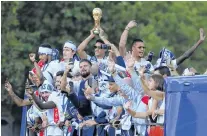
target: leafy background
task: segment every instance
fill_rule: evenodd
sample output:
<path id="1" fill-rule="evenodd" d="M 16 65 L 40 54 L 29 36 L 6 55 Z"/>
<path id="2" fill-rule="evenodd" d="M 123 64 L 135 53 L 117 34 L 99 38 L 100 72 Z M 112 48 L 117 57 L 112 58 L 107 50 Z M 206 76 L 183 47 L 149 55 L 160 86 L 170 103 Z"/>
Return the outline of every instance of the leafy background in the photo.
<path id="1" fill-rule="evenodd" d="M 147 47 L 146 52 L 152 51 L 156 54 L 154 62 L 161 48 L 166 47 L 175 53 L 177 57 L 181 55 L 199 39 L 199 28 L 202 27 L 207 31 L 207 2 L 140 2 L 73 2 L 54 2 L 47 1 L 43 2 L 26 1 L 24 2 L 17 1 L 11 2 L 3 1 L 1 4 L 1 73 L 1 100 L 3 107 L 2 113 L 8 111 L 17 120 L 21 120 L 21 109 L 16 107 L 12 102 L 4 88 L 4 80 L 8 77 L 14 87 L 15 93 L 21 97 L 23 97 L 24 91 L 24 84 L 27 71 L 32 68 L 32 64 L 28 61 L 28 52 L 36 52 L 40 44 L 46 42 L 50 43 L 53 47 L 58 48 L 62 53 L 62 46 L 66 40 L 73 40 L 78 46 L 90 33 L 90 29 L 92 29 L 94 25 L 92 14 L 93 8 L 98 7 L 102 8 L 103 16 L 101 20 L 101 25 L 108 35 L 110 41 L 118 45 L 121 34 L 130 20 L 135 20 L 138 22 L 139 26 L 130 31 L 127 46 L 129 47 L 133 38 L 139 38 L 143 39 Z M 205 41 L 196 51 L 191 58 L 185 61 L 179 68 L 179 72 L 182 72 L 184 68 L 193 66 L 198 72 L 203 73 L 207 67 L 207 61 L 206 57 L 207 53 L 207 45 Z M 92 46 L 95 40 L 93 40 L 88 46 L 87 53 L 93 53 L 93 49 Z"/>

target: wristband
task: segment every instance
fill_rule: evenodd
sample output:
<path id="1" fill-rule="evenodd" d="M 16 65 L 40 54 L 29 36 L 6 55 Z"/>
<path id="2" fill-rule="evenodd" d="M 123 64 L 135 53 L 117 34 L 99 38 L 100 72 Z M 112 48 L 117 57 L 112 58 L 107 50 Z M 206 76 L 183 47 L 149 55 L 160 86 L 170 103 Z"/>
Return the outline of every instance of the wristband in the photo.
<path id="1" fill-rule="evenodd" d="M 116 72 L 116 70 L 115 70 L 110 74 L 114 75 Z"/>
<path id="2" fill-rule="evenodd" d="M 129 27 L 126 27 L 125 30 L 129 31 Z"/>

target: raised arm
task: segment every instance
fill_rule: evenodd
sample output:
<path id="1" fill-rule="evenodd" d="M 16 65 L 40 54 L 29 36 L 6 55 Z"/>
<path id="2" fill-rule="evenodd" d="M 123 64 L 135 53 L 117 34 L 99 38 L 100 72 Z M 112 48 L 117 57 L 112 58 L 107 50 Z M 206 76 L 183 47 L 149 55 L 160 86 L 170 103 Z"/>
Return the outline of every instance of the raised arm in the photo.
<path id="1" fill-rule="evenodd" d="M 141 67 L 139 71 L 141 81 L 143 90 L 144 90 L 144 93 L 159 101 L 159 100 L 163 100 L 164 97 L 163 94 L 164 96 L 163 92 L 157 91 L 150 91 L 150 89 L 149 89 L 147 84 L 146 83 L 144 75 L 145 67 Z"/>
<path id="2" fill-rule="evenodd" d="M 42 72 L 39 66 L 38 65 L 37 61 L 35 59 L 36 56 L 35 53 L 30 53 L 29 56 L 30 60 L 34 65 L 35 68 L 37 72 L 37 75 L 41 82 L 42 84 L 44 81 L 44 77 Z"/>
<path id="3" fill-rule="evenodd" d="M 113 59 L 113 55 L 117 56 L 115 57 L 120 56 L 119 50 L 117 49 L 115 45 L 110 42 L 107 38 L 107 36 L 103 29 L 101 28 L 99 28 L 100 31 L 99 36 L 104 43 L 111 47 L 111 49 L 109 51 L 109 55 L 110 59 Z"/>
<path id="4" fill-rule="evenodd" d="M 121 36 L 119 44 L 119 51 L 121 56 L 124 57 L 126 53 L 126 46 L 128 35 L 129 30 L 134 27 L 138 25 L 137 24 L 133 19 L 132 22 L 131 20 L 125 28 Z"/>
<path id="5" fill-rule="evenodd" d="M 121 89 L 121 91 L 131 99 L 136 100 L 134 101 L 138 100 L 138 95 L 139 97 L 141 96 L 138 91 L 137 91 L 126 83 L 121 78 L 117 73 L 114 67 L 115 63 L 111 61 L 108 61 L 108 67 L 110 71 L 111 72 L 114 79 L 116 83 Z"/>
<path id="6" fill-rule="evenodd" d="M 81 59 L 86 59 L 87 57 L 87 55 L 85 51 L 84 51 L 89 42 L 96 36 L 93 34 L 93 29 L 92 31 L 91 29 L 90 34 L 78 47 L 77 51 Z"/>
<path id="7" fill-rule="evenodd" d="M 131 80 L 133 84 L 134 89 L 138 91 L 140 92 L 138 93 L 142 93 L 143 90 L 141 84 L 140 77 L 139 77 L 134 69 L 134 65 L 135 61 L 131 54 L 131 52 L 127 52 L 125 58 L 125 59 L 127 70 L 130 74 L 131 76 Z"/>
<path id="8" fill-rule="evenodd" d="M 22 100 L 24 99 L 19 98 L 14 92 L 12 88 L 12 85 L 8 82 L 10 81 L 6 81 L 5 84 L 5 88 L 8 92 L 9 95 L 15 103 L 16 104 L 18 105 L 16 106 L 22 107 L 23 106 L 27 106 L 32 104 L 32 101 L 28 99 Z"/>
<path id="9" fill-rule="evenodd" d="M 176 59 L 177 66 L 178 64 L 179 66 L 182 62 L 190 57 L 198 47 L 198 46 L 202 44 L 205 39 L 206 36 L 205 36 L 203 28 L 200 28 L 199 32 L 200 30 L 200 38 L 196 43 L 195 45 L 194 45 L 189 49 L 182 55 Z"/>
<path id="10" fill-rule="evenodd" d="M 66 90 L 67 82 L 67 75 L 71 68 L 69 64 L 68 63 L 65 69 L 64 73 L 61 79 L 61 86 L 60 84 L 61 90 Z"/>
<path id="11" fill-rule="evenodd" d="M 106 44 L 112 44 L 108 41 L 107 36 L 103 29 L 101 28 L 99 28 L 100 33 L 99 34 L 100 39 Z"/>

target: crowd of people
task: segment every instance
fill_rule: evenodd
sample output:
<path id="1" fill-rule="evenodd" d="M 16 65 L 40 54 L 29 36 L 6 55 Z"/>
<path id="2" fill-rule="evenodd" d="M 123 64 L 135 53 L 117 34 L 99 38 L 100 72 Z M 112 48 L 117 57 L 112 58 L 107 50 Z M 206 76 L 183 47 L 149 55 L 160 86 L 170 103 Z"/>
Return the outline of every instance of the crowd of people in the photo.
<path id="1" fill-rule="evenodd" d="M 121 36 L 118 48 L 107 39 L 107 35 L 102 28 L 99 28 L 99 35 L 95 35 L 92 28 L 89 35 L 78 47 L 73 41 L 66 41 L 63 46 L 62 59 L 59 59 L 59 51 L 52 48 L 50 44 L 46 43 L 40 45 L 38 51 L 39 61 L 36 61 L 36 53 L 30 53 L 29 58 L 34 67 L 29 73 L 25 87 L 27 98 L 22 100 L 14 93 L 14 89 L 8 80 L 5 83 L 5 88 L 12 99 L 18 106 L 28 106 L 27 117 L 27 126 L 28 130 L 27 135 L 32 136 L 36 135 L 41 136 L 91 136 L 95 135 L 102 136 L 108 135 L 109 136 L 130 136 L 134 135 L 143 136 L 152 136 L 155 129 L 163 136 L 163 129 L 165 109 L 165 92 L 164 88 L 165 78 L 170 76 L 191 76 L 199 74 L 194 68 L 189 68 L 185 69 L 182 75 L 177 74 L 177 67 L 185 60 L 190 57 L 193 53 L 205 39 L 204 30 L 200 28 L 200 37 L 196 44 L 194 45 L 180 56 L 176 58 L 174 54 L 169 49 L 163 48 L 160 52 L 156 64 L 152 65 L 153 51 L 146 56 L 144 56 L 146 45 L 142 39 L 133 39 L 131 46 L 131 50 L 127 51 L 126 46 L 129 30 L 137 26 L 136 22 L 132 20 L 126 26 Z M 98 37 L 94 46 L 94 57 L 87 54 L 85 50 L 89 42 Z"/>

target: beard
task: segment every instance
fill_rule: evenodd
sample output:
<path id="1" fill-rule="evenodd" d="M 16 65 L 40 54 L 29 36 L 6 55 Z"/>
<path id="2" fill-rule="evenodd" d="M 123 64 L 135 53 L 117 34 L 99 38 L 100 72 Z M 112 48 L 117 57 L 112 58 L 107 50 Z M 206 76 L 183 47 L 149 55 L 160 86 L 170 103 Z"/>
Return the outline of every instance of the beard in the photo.
<path id="1" fill-rule="evenodd" d="M 46 103 L 48 101 L 48 97 L 44 97 L 42 98 Z"/>
<path id="2" fill-rule="evenodd" d="M 85 73 L 81 73 L 81 76 L 84 78 L 88 77 L 90 74 L 90 72 L 83 72 Z"/>

